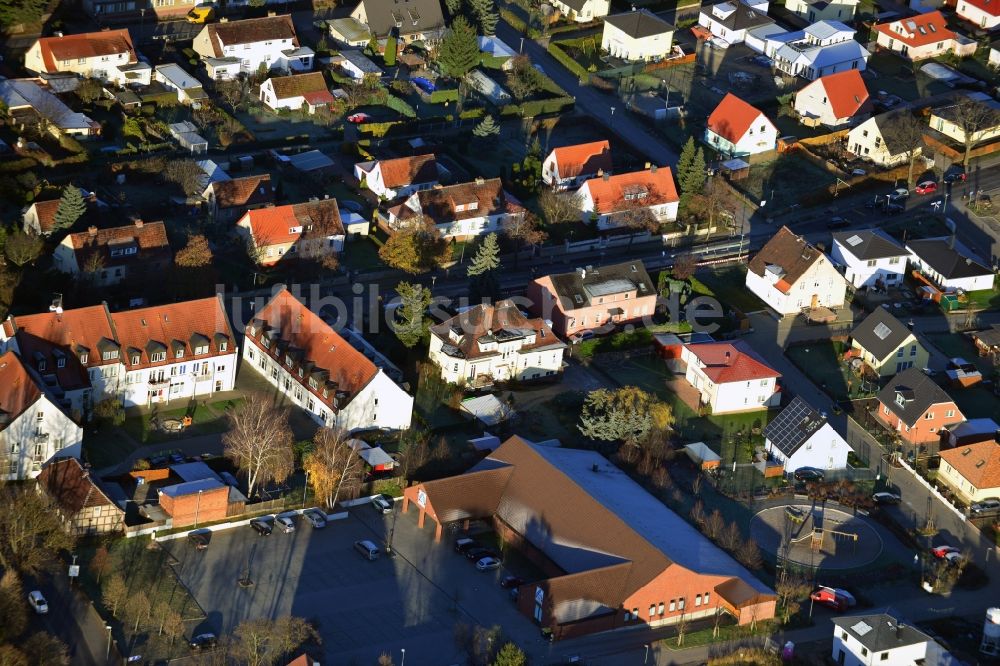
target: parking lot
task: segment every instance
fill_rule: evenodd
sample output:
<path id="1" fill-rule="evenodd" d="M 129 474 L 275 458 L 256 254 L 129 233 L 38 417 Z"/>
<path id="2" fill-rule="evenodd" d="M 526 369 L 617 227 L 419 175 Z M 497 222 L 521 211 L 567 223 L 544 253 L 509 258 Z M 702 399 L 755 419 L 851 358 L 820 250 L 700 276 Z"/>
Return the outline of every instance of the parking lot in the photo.
<path id="1" fill-rule="evenodd" d="M 377 514 L 368 504 L 350 510 L 349 518 L 328 523 L 322 531 L 311 528 L 302 518 L 296 519 L 296 531 L 287 535 L 276 528 L 270 536 L 260 537 L 247 526 L 213 534 L 208 549 L 196 552 L 184 538 L 162 544 L 178 559 L 177 571 L 206 613 L 206 620 L 190 631 L 226 634 L 246 618 L 292 614 L 313 621 L 320 632 L 326 657 L 338 663 L 374 663 L 384 650 L 398 657 L 404 648 L 410 663 L 447 665 L 466 661 L 453 641 L 455 623 L 501 624 L 505 632 L 524 647 L 538 649 L 542 643 L 538 628 L 516 610 L 506 590 L 497 584 L 506 569 L 483 573 L 452 549 L 453 536 L 447 533 L 440 544 L 434 544 L 431 522 L 421 531 L 416 526 L 416 511 L 398 515 L 393 536 L 395 558 L 383 554 L 375 561 L 366 561 L 353 547 L 354 541 L 368 539 L 382 546 L 388 538 L 394 516 Z M 253 585 L 245 590 L 237 584 L 248 568 Z"/>

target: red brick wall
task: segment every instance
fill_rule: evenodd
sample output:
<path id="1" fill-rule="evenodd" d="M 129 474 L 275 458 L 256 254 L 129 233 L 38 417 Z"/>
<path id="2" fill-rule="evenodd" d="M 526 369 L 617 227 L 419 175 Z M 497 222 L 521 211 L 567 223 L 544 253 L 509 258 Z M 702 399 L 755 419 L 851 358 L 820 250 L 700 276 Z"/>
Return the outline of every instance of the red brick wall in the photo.
<path id="1" fill-rule="evenodd" d="M 168 478 L 170 474 L 170 468 L 161 468 L 159 469 L 152 469 L 139 471 L 135 470 L 128 473 L 133 479 L 142 478 L 148 483 L 150 482 L 164 480 Z"/>
<path id="2" fill-rule="evenodd" d="M 173 518 L 173 527 L 182 527 L 195 524 L 196 519 L 199 524 L 227 518 L 228 492 L 228 486 L 205 491 L 201 493 L 196 493 L 175 497 L 171 497 L 164 493 L 159 494 L 160 505 L 166 513 Z"/>
<path id="3" fill-rule="evenodd" d="M 727 579 L 727 577 L 699 574 L 674 563 L 662 573 L 628 598 L 624 605 L 626 611 L 638 611 L 638 618 L 643 622 L 654 624 L 667 624 L 676 622 L 682 614 L 689 619 L 700 614 L 709 615 L 714 613 L 715 607 L 724 603 L 715 591 L 715 586 Z M 708 603 L 696 604 L 696 597 L 708 593 Z M 649 617 L 650 606 L 654 606 L 654 616 Z M 674 611 L 670 610 L 671 601 L 674 601 Z M 663 614 L 659 613 L 661 603 L 663 607 Z M 681 609 L 681 599 L 685 601 Z"/>

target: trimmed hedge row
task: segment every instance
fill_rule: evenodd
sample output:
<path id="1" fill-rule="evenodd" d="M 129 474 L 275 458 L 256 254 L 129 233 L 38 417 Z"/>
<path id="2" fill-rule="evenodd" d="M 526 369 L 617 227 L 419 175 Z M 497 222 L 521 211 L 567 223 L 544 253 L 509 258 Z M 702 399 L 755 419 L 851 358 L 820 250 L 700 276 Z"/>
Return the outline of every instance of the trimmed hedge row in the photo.
<path id="1" fill-rule="evenodd" d="M 499 16 L 518 33 L 527 34 L 528 30 L 528 25 L 526 21 L 522 19 L 515 13 L 509 9 L 500 9 Z"/>
<path id="2" fill-rule="evenodd" d="M 571 72 L 575 74 L 581 81 L 586 81 L 589 77 L 589 72 L 581 65 L 572 58 L 561 48 L 554 42 L 550 41 L 547 47 L 547 51 L 551 55 L 559 62 Z"/>
<path id="3" fill-rule="evenodd" d="M 416 118 L 416 112 L 414 108 L 401 98 L 388 94 L 385 104 L 387 107 L 408 118 Z"/>
<path id="4" fill-rule="evenodd" d="M 554 114 L 562 112 L 575 105 L 575 100 L 570 97 L 554 98 L 556 99 L 526 101 L 520 104 L 513 104 L 504 106 L 501 110 L 501 116 L 519 116 L 525 118 L 548 114 Z"/>

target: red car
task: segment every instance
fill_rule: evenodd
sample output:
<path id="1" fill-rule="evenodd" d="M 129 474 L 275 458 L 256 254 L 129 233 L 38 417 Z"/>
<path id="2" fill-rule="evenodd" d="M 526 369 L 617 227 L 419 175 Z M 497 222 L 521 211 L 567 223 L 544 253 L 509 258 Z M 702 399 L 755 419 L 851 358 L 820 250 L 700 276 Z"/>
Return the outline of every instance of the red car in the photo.
<path id="1" fill-rule="evenodd" d="M 942 546 L 937 546 L 931 549 L 932 554 L 937 558 L 944 558 L 950 553 L 960 553 L 960 549 L 956 548 L 952 546 L 944 545 L 940 545 Z"/>
<path id="2" fill-rule="evenodd" d="M 368 114 L 359 112 L 347 116 L 347 120 L 352 123 L 358 124 L 363 123 L 369 121 L 371 117 Z"/>
<path id="3" fill-rule="evenodd" d="M 930 194 L 936 192 L 938 188 L 937 183 L 932 181 L 927 181 L 920 183 L 916 186 L 915 190 L 917 194 Z"/>
<path id="4" fill-rule="evenodd" d="M 851 605 L 850 600 L 836 592 L 839 592 L 833 588 L 827 587 L 820 587 L 810 595 L 811 600 L 815 602 L 826 606 L 838 612 L 842 612 L 848 609 Z"/>

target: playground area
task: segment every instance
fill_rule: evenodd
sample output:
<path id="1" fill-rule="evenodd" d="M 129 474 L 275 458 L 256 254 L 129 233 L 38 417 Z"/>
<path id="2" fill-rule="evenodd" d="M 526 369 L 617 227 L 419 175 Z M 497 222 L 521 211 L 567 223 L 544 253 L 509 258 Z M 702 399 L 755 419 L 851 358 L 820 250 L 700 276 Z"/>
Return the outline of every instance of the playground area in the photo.
<path id="1" fill-rule="evenodd" d="M 883 549 L 883 541 L 875 525 L 863 517 L 840 509 L 820 505 L 799 504 L 766 508 L 753 517 L 750 524 L 750 533 L 763 551 L 776 558 L 780 557 L 806 567 L 828 570 L 842 570 L 862 567 L 878 559 Z"/>

